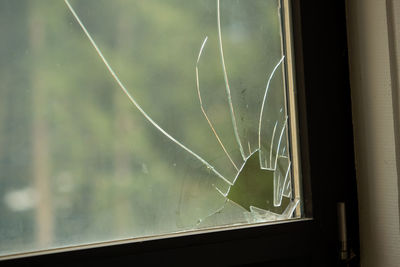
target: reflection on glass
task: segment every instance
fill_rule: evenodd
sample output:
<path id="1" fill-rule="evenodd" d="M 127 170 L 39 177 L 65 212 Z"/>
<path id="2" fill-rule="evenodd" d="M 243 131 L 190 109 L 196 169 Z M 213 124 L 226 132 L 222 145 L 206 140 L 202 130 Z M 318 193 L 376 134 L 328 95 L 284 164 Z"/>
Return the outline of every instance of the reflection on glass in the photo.
<path id="1" fill-rule="evenodd" d="M 211 227 L 272 221 L 292 218 L 300 200 L 293 195 L 288 124 L 284 75 L 286 58 L 283 50 L 279 0 L 208 0 L 190 1 L 182 0 L 112 1 L 98 0 L 70 1 L 5 1 L 0 2 L 1 37 L 0 48 L 0 256 L 12 253 L 125 238 L 143 237 Z"/>

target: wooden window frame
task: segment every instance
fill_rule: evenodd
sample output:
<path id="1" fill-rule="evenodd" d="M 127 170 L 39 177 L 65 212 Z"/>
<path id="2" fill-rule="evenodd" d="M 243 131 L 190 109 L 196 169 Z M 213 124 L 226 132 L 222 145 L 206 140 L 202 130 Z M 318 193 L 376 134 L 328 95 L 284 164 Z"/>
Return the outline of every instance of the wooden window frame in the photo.
<path id="1" fill-rule="evenodd" d="M 288 266 L 302 264 L 310 266 L 329 266 L 338 264 L 338 249 L 336 203 L 340 201 L 347 203 L 348 229 L 350 244 L 355 254 L 359 255 L 357 196 L 355 177 L 353 141 L 346 30 L 345 1 L 313 1 L 287 0 L 291 2 L 292 14 L 295 77 L 298 114 L 302 185 L 305 219 L 274 223 L 261 226 L 241 227 L 216 231 L 207 231 L 139 242 L 133 242 L 129 240 L 106 243 L 96 246 L 82 246 L 62 250 L 52 250 L 1 261 L 0 266 L 41 265 L 48 263 L 55 266 L 66 265 L 83 266 L 95 264 L 131 264 L 184 266 L 211 265 L 269 264 L 268 266 Z"/>

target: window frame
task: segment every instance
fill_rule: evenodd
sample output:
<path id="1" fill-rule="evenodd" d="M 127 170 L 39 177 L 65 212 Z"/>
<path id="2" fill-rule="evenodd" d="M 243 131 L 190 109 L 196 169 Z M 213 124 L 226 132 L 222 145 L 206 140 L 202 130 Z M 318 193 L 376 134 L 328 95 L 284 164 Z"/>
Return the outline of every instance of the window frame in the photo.
<path id="1" fill-rule="evenodd" d="M 297 0 L 287 0 L 291 2 L 295 77 L 298 115 L 302 186 L 305 216 L 309 219 L 299 219 L 265 225 L 235 227 L 235 229 L 226 229 L 185 234 L 181 236 L 167 235 L 163 238 L 140 241 L 125 240 L 63 249 L 49 250 L 37 253 L 28 253 L 16 258 L 0 261 L 1 265 L 42 265 L 48 263 L 55 265 L 117 264 L 140 263 L 147 265 L 167 264 L 174 265 L 231 265 L 263 263 L 286 266 L 292 264 L 306 264 L 310 266 L 336 265 L 338 257 L 336 203 L 340 201 L 346 202 L 347 206 L 349 240 L 355 254 L 359 255 L 357 196 L 355 176 L 351 106 L 348 66 L 345 7 L 345 0 L 312 2 Z"/>

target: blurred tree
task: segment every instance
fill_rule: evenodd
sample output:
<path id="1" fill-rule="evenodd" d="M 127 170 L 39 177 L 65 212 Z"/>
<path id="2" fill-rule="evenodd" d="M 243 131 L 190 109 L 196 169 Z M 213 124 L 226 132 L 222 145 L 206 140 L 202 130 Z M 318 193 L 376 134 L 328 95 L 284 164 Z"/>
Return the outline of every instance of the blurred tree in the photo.
<path id="1" fill-rule="evenodd" d="M 47 114 L 46 113 L 48 98 L 47 86 L 43 63 L 42 59 L 45 58 L 46 26 L 42 12 L 42 6 L 44 2 L 36 1 L 29 2 L 30 13 L 27 27 L 29 28 L 29 38 L 31 58 L 31 65 L 29 73 L 31 77 L 32 107 L 32 119 L 33 159 L 33 171 L 36 205 L 36 229 L 35 233 L 37 237 L 38 247 L 47 247 L 51 245 L 53 241 L 53 221 L 52 198 L 50 172 L 51 161 L 49 147 L 49 139 Z"/>

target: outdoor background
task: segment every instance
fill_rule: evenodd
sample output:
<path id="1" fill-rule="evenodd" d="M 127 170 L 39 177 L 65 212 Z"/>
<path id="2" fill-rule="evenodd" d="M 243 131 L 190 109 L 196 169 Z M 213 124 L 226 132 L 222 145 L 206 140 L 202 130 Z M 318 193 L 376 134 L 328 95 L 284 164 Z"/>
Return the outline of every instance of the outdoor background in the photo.
<path id="1" fill-rule="evenodd" d="M 229 186 L 198 160 L 178 146 L 151 125 L 128 100 L 112 77 L 64 2 L 60 0 L 1 0 L 0 5 L 0 255 L 24 251 L 132 237 L 138 237 L 193 229 L 199 221 L 223 206 L 225 200 L 214 187 L 226 190 Z M 195 66 L 202 42 L 208 37 L 199 65 L 199 79 L 204 108 L 233 160 L 239 165 L 241 158 L 233 130 L 226 93 L 218 39 L 217 0 L 158 0 L 115 1 L 84 0 L 70 2 L 124 85 L 150 117 L 172 136 L 207 161 L 232 182 L 237 172 L 221 148 L 201 112 L 196 86 Z M 225 60 L 240 137 L 247 156 L 256 149 L 259 113 L 268 78 L 276 64 L 282 58 L 279 9 L 278 0 L 221 0 L 221 28 Z M 265 117 L 266 133 L 284 107 L 282 71 L 277 71 L 270 88 L 278 88 Z M 221 223 L 241 221 L 229 212 L 229 218 Z M 265 136 L 267 147 L 270 137 Z"/>

